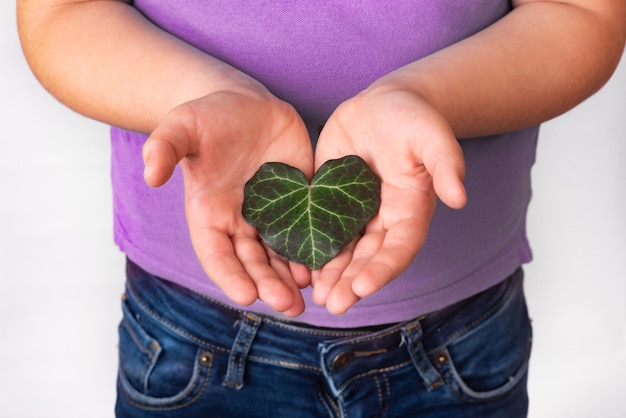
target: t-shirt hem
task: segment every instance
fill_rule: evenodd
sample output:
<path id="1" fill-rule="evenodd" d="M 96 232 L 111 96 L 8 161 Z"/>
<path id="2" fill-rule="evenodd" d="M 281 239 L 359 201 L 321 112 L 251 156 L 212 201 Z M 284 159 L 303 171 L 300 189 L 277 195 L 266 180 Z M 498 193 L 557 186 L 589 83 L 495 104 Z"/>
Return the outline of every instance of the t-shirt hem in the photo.
<path id="1" fill-rule="evenodd" d="M 282 321 L 293 321 L 326 328 L 352 328 L 382 325 L 386 323 L 397 323 L 407 321 L 444 308 L 481 292 L 503 281 L 523 265 L 531 261 L 532 255 L 523 249 L 507 257 L 499 258 L 498 263 L 491 263 L 454 282 L 425 294 L 405 300 L 391 302 L 374 306 L 353 306 L 345 315 L 333 315 L 322 306 L 316 305 L 311 298 L 311 287 L 303 290 L 306 305 L 305 312 L 297 317 L 288 317 L 276 312 L 268 304 L 258 301 L 249 306 L 241 306 L 233 303 L 211 282 L 209 277 L 204 275 L 205 281 L 166 267 L 128 242 L 116 237 L 116 243 L 119 249 L 135 263 L 151 274 L 180 285 L 230 307 L 275 318 Z"/>

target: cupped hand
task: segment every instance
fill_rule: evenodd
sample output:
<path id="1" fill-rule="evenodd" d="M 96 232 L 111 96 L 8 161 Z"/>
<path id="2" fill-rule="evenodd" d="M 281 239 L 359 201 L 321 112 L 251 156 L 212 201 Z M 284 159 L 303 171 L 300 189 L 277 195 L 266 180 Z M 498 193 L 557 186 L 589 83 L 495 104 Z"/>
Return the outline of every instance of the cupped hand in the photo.
<path id="1" fill-rule="evenodd" d="M 318 142 L 315 159 L 316 168 L 327 160 L 354 153 L 365 160 L 381 179 L 381 204 L 379 212 L 366 226 L 359 237 L 320 270 L 313 272 L 313 297 L 315 302 L 326 306 L 329 311 L 336 314 L 344 313 L 359 300 L 379 290 L 399 275 L 407 268 L 424 243 L 436 204 L 436 196 L 451 208 L 461 208 L 467 202 L 463 181 L 465 166 L 461 148 L 446 120 L 417 93 L 402 87 L 377 86 L 363 92 L 339 106 L 324 127 Z"/>
<path id="2" fill-rule="evenodd" d="M 172 110 L 152 133 L 144 145 L 145 179 L 150 186 L 156 187 L 163 184 L 170 178 L 176 165 L 180 162 L 184 179 L 186 216 L 193 246 L 205 272 L 230 299 L 241 305 L 248 305 L 259 299 L 268 304 L 276 311 L 291 316 L 299 315 L 305 309 L 300 288 L 310 285 L 310 273 L 307 268 L 286 261 L 269 249 L 260 241 L 256 230 L 246 223 L 241 213 L 244 184 L 264 162 L 280 161 L 298 168 L 310 177 L 314 165 L 310 140 L 303 122 L 291 106 L 279 100 L 263 89 L 254 90 L 220 91 L 184 104 Z"/>

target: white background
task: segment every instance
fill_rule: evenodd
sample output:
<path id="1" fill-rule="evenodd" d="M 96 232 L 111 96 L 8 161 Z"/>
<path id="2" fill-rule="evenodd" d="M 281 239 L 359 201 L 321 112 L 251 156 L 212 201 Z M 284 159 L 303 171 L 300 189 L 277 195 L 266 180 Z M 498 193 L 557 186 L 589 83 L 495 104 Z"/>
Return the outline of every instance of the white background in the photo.
<path id="1" fill-rule="evenodd" d="M 108 128 L 73 113 L 56 102 L 38 84 L 22 59 L 15 28 L 13 2 L 1 1 L 0 6 L 0 418 L 96 418 L 113 416 L 116 363 L 116 328 L 120 316 L 119 297 L 123 290 L 123 258 L 112 242 L 112 207 L 110 194 Z M 529 215 L 529 232 L 536 260 L 527 267 L 527 292 L 535 335 L 530 375 L 531 418 L 626 418 L 626 178 L 626 65 L 622 65 L 607 86 L 581 106 L 543 127 L 533 179 L 535 192 Z"/>

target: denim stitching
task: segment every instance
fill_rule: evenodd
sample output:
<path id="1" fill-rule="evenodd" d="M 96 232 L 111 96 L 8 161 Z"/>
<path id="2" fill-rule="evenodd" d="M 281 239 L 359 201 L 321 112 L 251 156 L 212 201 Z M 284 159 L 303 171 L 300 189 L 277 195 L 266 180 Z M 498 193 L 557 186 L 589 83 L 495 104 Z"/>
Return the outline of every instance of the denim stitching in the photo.
<path id="1" fill-rule="evenodd" d="M 373 376 L 374 383 L 375 383 L 378 401 L 378 411 L 380 411 L 383 407 L 383 398 L 381 386 L 379 380 L 378 376 Z"/>
<path id="2" fill-rule="evenodd" d="M 449 391 L 454 397 L 463 402 L 478 403 L 489 401 L 490 402 L 498 400 L 503 398 L 509 395 L 514 389 L 518 387 L 522 379 L 521 379 L 507 391 L 497 395 L 484 399 L 479 399 L 463 393 L 454 389 L 455 385 L 448 379 L 447 374 L 443 371 L 444 367 L 449 369 L 449 366 L 446 367 L 440 364 L 439 368 L 442 376 L 446 383 L 446 385 L 449 389 Z M 528 355 L 526 355 L 525 362 L 529 361 L 528 360 Z M 518 376 L 521 378 L 524 375 L 522 374 Z M 527 365 L 526 370 L 524 373 L 527 373 Z"/>
<path id="3" fill-rule="evenodd" d="M 154 356 L 152 352 L 146 347 L 143 344 L 139 339 L 136 334 L 132 328 L 125 319 L 122 323 L 125 329 L 128 331 L 136 346 L 152 360 Z"/>
<path id="4" fill-rule="evenodd" d="M 236 379 L 235 381 L 228 381 L 225 383 L 227 386 L 240 387 L 243 376 L 243 366 L 252 343 L 256 334 L 256 328 L 258 328 L 259 321 L 256 318 L 246 315 L 246 320 L 252 321 L 254 325 L 250 326 L 247 322 L 243 323 L 242 327 L 248 328 L 246 334 L 244 343 L 241 351 L 233 349 L 231 349 L 231 353 L 235 353 L 238 357 Z M 240 342 L 241 330 L 233 344 L 233 348 L 238 347 L 242 343 Z M 229 361 L 229 364 L 227 376 L 230 376 L 235 366 L 234 362 Z"/>
<path id="5" fill-rule="evenodd" d="M 379 380 L 380 380 L 378 376 L 374 376 L 374 381 L 376 385 L 378 398 L 379 410 L 381 413 L 380 417 L 382 418 L 386 416 L 389 408 L 389 400 L 391 395 L 391 391 L 388 378 L 384 372 L 381 377 L 384 382 L 385 386 L 385 392 L 386 398 L 384 398 L 383 391 L 381 384 Z"/>
<path id="6" fill-rule="evenodd" d="M 388 411 L 390 406 L 391 394 L 391 386 L 388 378 L 386 373 L 384 374 L 383 375 L 385 384 L 387 399 L 385 408 L 383 412 L 384 416 L 387 416 Z"/>
<path id="7" fill-rule="evenodd" d="M 243 378 L 243 364 L 249 352 L 250 348 L 257 333 L 259 325 L 259 320 L 246 314 L 246 318 L 253 322 L 253 324 L 249 332 L 248 331 L 248 336 L 243 353 L 246 355 L 240 355 L 239 364 L 239 368 L 238 379 L 240 382 Z"/>
<path id="8" fill-rule="evenodd" d="M 334 418 L 338 412 L 338 411 L 332 400 L 328 399 L 328 394 L 319 390 L 318 389 L 317 395 L 320 402 L 328 414 L 329 418 Z"/>
<path id="9" fill-rule="evenodd" d="M 430 350 L 427 354 L 430 355 L 440 351 L 460 337 L 478 325 L 502 306 L 508 298 L 512 292 L 514 286 L 509 285 L 506 291 L 503 295 L 491 308 L 478 318 L 453 334 L 443 343 L 436 347 Z"/>
<path id="10" fill-rule="evenodd" d="M 374 374 L 383 373 L 394 371 L 402 368 L 412 364 L 411 359 L 402 363 L 396 365 L 383 368 L 379 369 L 375 369 L 369 370 L 363 373 L 353 376 L 349 379 L 344 382 L 341 386 L 337 388 L 338 392 L 342 391 L 354 381 L 366 376 Z"/>
<path id="11" fill-rule="evenodd" d="M 225 348 L 203 340 L 172 324 L 150 309 L 136 294 L 132 288 L 132 286 L 128 282 L 129 291 L 133 294 L 134 298 L 141 307 L 156 320 L 160 322 L 165 325 L 173 331 L 192 340 L 197 343 L 218 351 L 225 352 L 225 353 L 230 352 L 230 349 Z"/>
<path id="12" fill-rule="evenodd" d="M 421 377 L 428 386 L 428 389 L 431 390 L 441 385 L 440 377 L 441 379 L 440 373 L 438 373 L 437 379 L 432 382 L 432 383 L 428 381 L 427 376 L 429 376 L 428 371 L 423 368 L 420 361 L 413 361 L 415 367 L 417 367 Z M 432 363 L 428 360 L 428 356 L 425 352 L 422 344 L 420 343 L 416 348 L 420 353 L 416 353 L 416 357 L 418 356 L 422 358 L 422 361 L 427 363 L 427 366 L 430 366 L 430 368 L 433 368 Z"/>
<path id="13" fill-rule="evenodd" d="M 230 353 L 230 348 L 225 348 L 214 344 L 199 338 L 176 326 L 163 318 L 150 309 L 137 295 L 130 283 L 128 283 L 129 291 L 140 306 L 156 320 L 161 322 L 173 331 L 192 340 L 197 343 L 218 351 L 226 353 Z M 264 322 L 277 327 L 299 333 L 317 336 L 340 337 L 350 336 L 344 332 L 320 331 L 306 329 L 280 323 L 280 322 L 265 318 L 263 318 Z M 233 312 L 245 312 L 240 310 L 232 308 L 213 300 L 198 293 L 196 294 L 211 302 L 227 308 Z M 363 335 L 357 332 L 356 331 L 354 335 Z"/>
<path id="14" fill-rule="evenodd" d="M 323 337 L 356 337 L 366 335 L 369 333 L 366 331 L 342 331 L 318 330 L 301 327 L 297 325 L 292 325 L 283 323 L 272 319 L 268 319 L 267 317 L 263 317 L 264 323 L 296 333 L 318 336 Z"/>
<path id="15" fill-rule="evenodd" d="M 123 395 L 126 400 L 128 404 L 136 408 L 148 411 L 172 411 L 181 409 L 186 407 L 196 402 L 203 394 L 209 382 L 209 377 L 212 370 L 213 364 L 213 358 L 211 355 L 211 360 L 210 364 L 205 366 L 208 369 L 204 375 L 204 380 L 202 385 L 194 397 L 183 403 L 179 405 L 171 406 L 150 406 L 136 401 L 130 398 L 130 395 L 123 391 Z"/>
<path id="16" fill-rule="evenodd" d="M 154 350 L 154 352 L 144 345 L 132 326 L 130 321 L 136 322 L 136 319 L 128 308 L 129 307 L 123 307 L 124 313 L 124 317 L 121 324 L 130 336 L 133 341 L 135 347 L 146 356 L 143 361 L 143 377 L 141 382 L 143 390 L 147 392 L 151 373 L 155 366 L 160 353 L 161 348 L 157 340 L 150 336 L 146 331 L 141 328 L 142 326 L 137 322 L 136 326 L 140 328 L 151 340 L 149 345 Z M 126 315 L 131 316 L 131 318 L 127 318 Z"/>
<path id="17" fill-rule="evenodd" d="M 465 383 L 462 377 L 455 369 L 453 372 L 454 366 L 452 360 L 448 360 L 452 363 L 448 367 L 452 376 L 456 376 L 458 380 L 457 384 L 460 389 L 459 395 L 479 402 L 487 400 L 496 400 L 506 396 L 517 387 L 527 372 L 528 372 L 530 347 L 528 347 L 522 363 L 513 376 L 510 376 L 508 381 L 497 388 L 481 392 L 474 391 Z M 494 395 L 485 396 L 486 393 L 491 393 L 504 390 L 505 386 L 507 388 L 504 392 Z M 456 390 L 450 389 L 453 393 Z"/>
<path id="18" fill-rule="evenodd" d="M 325 406 L 327 406 L 327 411 L 329 406 L 332 410 L 333 411 L 329 411 L 332 418 L 333 417 L 340 417 L 341 415 L 341 410 L 339 406 L 338 401 L 331 396 L 326 390 L 321 390 L 323 391 L 318 391 L 318 396 L 323 397 L 322 402 L 325 398 L 326 401 Z"/>

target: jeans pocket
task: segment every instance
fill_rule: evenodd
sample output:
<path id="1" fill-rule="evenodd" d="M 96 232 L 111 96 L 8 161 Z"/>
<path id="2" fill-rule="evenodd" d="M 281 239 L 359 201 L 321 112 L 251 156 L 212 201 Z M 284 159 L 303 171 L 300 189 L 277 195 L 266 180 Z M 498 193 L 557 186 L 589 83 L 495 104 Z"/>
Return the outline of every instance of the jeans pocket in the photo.
<path id="1" fill-rule="evenodd" d="M 213 353 L 174 335 L 162 326 L 153 318 L 144 318 L 138 313 L 133 313 L 127 302 L 122 302 L 123 318 L 119 326 L 119 367 L 118 376 L 119 388 L 125 400 L 135 407 L 164 410 L 180 408 L 189 405 L 199 398 L 206 386 L 213 362 Z M 146 320 L 150 322 L 150 326 L 146 326 Z"/>
<path id="2" fill-rule="evenodd" d="M 509 289 L 507 295 L 494 307 L 487 307 L 481 320 L 471 325 L 445 347 L 433 354 L 433 358 L 451 391 L 459 398 L 466 401 L 490 401 L 506 396 L 526 380 L 532 342 L 532 330 L 522 290 Z"/>

